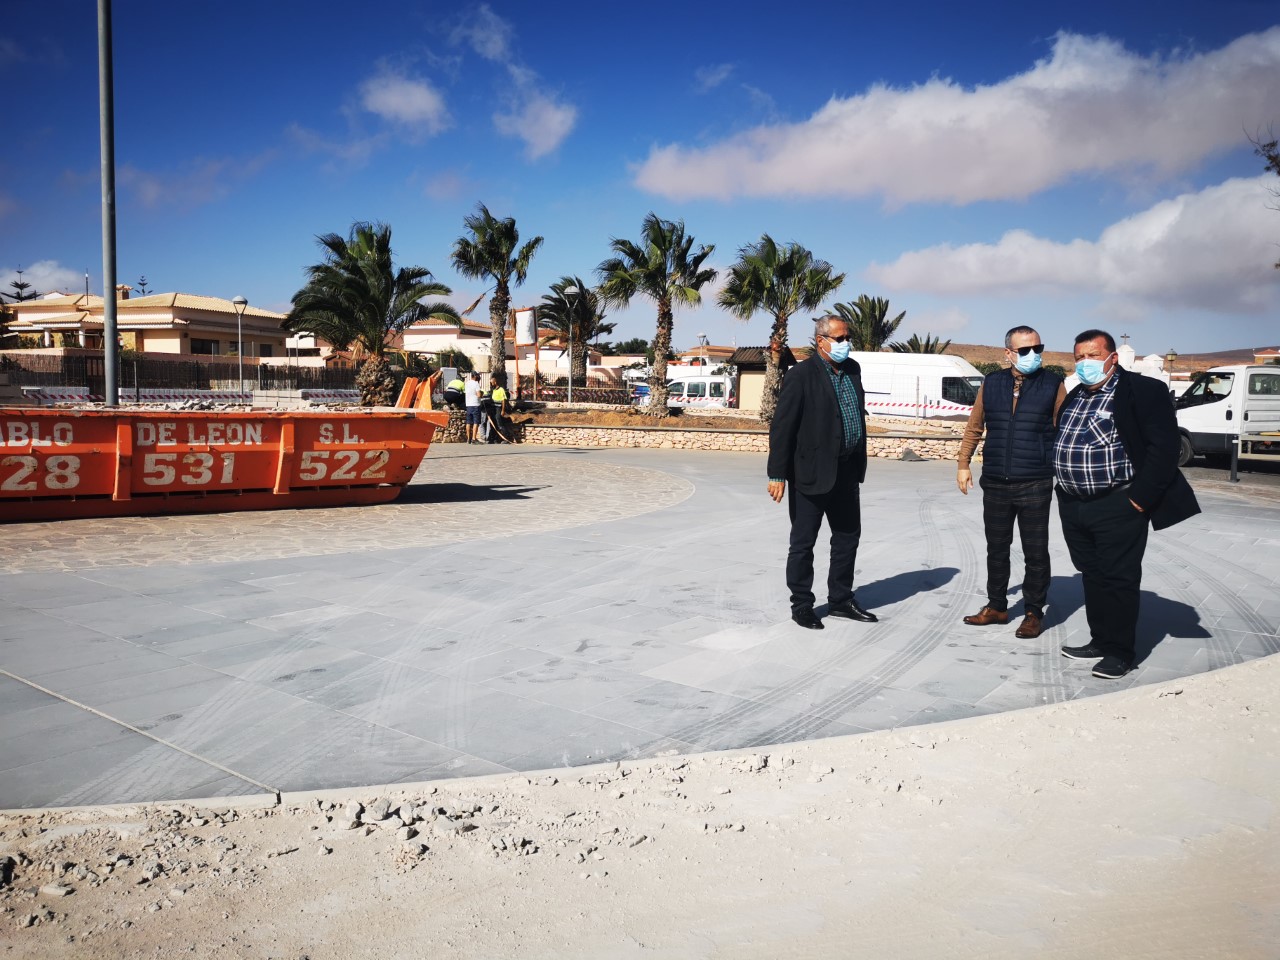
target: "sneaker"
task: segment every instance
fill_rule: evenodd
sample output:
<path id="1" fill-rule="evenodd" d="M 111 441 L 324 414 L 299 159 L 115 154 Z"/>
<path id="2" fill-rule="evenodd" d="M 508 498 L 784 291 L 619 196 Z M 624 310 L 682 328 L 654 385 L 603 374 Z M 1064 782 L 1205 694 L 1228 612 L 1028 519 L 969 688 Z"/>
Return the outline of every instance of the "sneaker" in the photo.
<path id="1" fill-rule="evenodd" d="M 1104 679 L 1120 679 L 1133 669 L 1132 662 L 1115 655 L 1108 655 L 1095 665 L 1092 671 L 1092 676 Z"/>
<path id="2" fill-rule="evenodd" d="M 1107 652 L 1092 642 L 1088 644 L 1080 646 L 1065 646 L 1061 647 L 1061 652 L 1063 656 L 1073 659 L 1083 660 L 1092 659 L 1101 659 L 1107 656 Z"/>

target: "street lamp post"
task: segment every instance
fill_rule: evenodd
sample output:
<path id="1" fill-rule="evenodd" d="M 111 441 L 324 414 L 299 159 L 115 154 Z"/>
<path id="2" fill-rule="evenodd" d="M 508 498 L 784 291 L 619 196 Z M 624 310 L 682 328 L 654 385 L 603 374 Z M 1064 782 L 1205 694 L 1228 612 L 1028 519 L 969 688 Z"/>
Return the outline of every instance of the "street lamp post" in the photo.
<path id="1" fill-rule="evenodd" d="M 242 325 L 243 313 L 248 304 L 247 299 L 242 296 L 237 296 L 231 301 L 237 312 L 237 352 L 239 368 L 239 397 L 242 403 L 244 390 L 243 361 L 243 346 Z"/>
<path id="2" fill-rule="evenodd" d="M 572 295 L 577 295 L 582 292 L 575 286 L 564 287 L 563 293 L 566 298 L 566 303 L 569 309 L 569 337 L 568 346 L 569 372 L 567 402 L 571 405 L 573 397 L 572 393 L 574 372 L 574 309 L 568 298 Z"/>
<path id="3" fill-rule="evenodd" d="M 1165 359 L 1168 364 L 1168 373 L 1172 376 L 1174 363 L 1178 358 L 1178 353 L 1173 349 L 1172 348 L 1165 354 Z"/>

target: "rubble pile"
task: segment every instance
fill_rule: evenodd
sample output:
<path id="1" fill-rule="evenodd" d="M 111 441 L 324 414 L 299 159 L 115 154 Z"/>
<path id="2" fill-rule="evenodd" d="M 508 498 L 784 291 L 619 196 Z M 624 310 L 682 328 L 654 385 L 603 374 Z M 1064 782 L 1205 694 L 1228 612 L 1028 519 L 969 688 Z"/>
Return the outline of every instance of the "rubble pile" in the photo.
<path id="1" fill-rule="evenodd" d="M 784 780 L 802 781 L 805 775 L 792 758 L 756 754 L 733 757 L 663 757 L 635 766 L 620 764 L 568 774 L 449 782 L 439 786 L 362 796 L 359 791 L 344 791 L 343 797 L 275 798 L 233 806 L 204 803 L 38 812 L 0 817 L 0 929 L 51 927 L 66 931 L 67 942 L 135 927 L 150 915 L 185 910 L 195 903 L 230 910 L 276 885 L 263 886 L 273 872 L 283 870 L 295 876 L 315 871 L 313 857 L 355 856 L 363 869 L 403 875 L 432 864 L 445 873 L 481 859 L 518 865 L 529 858 L 562 865 L 583 880 L 605 880 L 611 867 L 642 857 L 672 828 L 688 824 L 680 843 L 702 836 L 745 833 L 749 827 L 744 815 L 725 820 L 709 816 L 735 794 L 734 777 L 771 775 L 780 787 Z"/>

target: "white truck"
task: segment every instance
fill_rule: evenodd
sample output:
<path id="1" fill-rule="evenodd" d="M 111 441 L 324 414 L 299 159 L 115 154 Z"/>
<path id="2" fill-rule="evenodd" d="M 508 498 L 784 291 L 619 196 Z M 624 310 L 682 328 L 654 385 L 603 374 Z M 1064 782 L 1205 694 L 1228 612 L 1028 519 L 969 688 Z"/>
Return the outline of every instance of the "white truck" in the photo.
<path id="1" fill-rule="evenodd" d="M 1230 458 L 1233 446 L 1238 437 L 1243 455 L 1276 455 L 1280 460 L 1280 365 L 1230 365 L 1217 367 L 1198 375 L 1175 402 L 1181 441 L 1179 464 L 1185 465 L 1198 454 L 1222 463 Z"/>
<path id="2" fill-rule="evenodd" d="M 668 381 L 668 408 L 678 407 L 699 409 L 716 408 L 727 408 L 732 406 L 735 394 L 733 379 L 723 375 L 680 375 Z"/>
<path id="3" fill-rule="evenodd" d="M 868 414 L 915 417 L 968 417 L 978 391 L 984 376 L 967 361 L 960 357 L 943 354 L 887 353 L 882 352 L 854 352 L 849 355 L 860 364 Z"/>

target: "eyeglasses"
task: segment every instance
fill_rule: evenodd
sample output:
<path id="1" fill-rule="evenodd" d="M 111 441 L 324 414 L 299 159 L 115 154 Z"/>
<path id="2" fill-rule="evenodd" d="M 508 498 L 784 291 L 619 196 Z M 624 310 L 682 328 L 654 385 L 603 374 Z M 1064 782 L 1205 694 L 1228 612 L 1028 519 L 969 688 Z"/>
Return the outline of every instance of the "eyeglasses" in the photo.
<path id="1" fill-rule="evenodd" d="M 838 337 L 833 337 L 828 335 L 820 334 L 819 336 L 836 343 L 841 343 L 849 341 L 849 335 L 842 335 Z"/>
<path id="2" fill-rule="evenodd" d="M 1041 354 L 1045 346 L 1041 343 L 1033 345 L 1014 348 L 1010 348 L 1020 356 L 1024 357 L 1029 355 L 1032 351 L 1037 354 Z"/>

